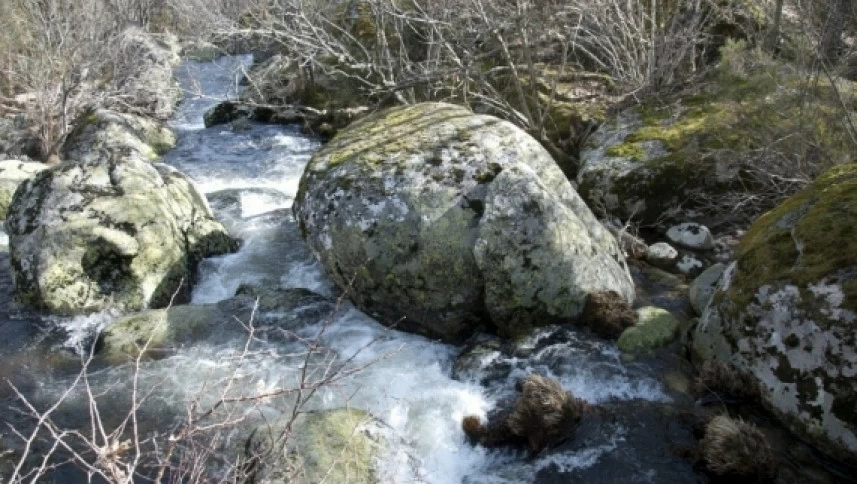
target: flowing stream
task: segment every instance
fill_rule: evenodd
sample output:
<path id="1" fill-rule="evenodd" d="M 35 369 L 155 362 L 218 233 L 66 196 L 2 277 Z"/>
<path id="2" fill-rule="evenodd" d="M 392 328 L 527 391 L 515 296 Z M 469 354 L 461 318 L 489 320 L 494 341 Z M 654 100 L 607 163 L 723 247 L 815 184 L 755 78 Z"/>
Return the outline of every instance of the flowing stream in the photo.
<path id="1" fill-rule="evenodd" d="M 393 452 L 382 466 L 384 482 L 419 481 L 433 483 L 561 482 L 576 478 L 586 482 L 705 482 L 687 461 L 675 456 L 674 447 L 693 440 L 687 425 L 679 424 L 689 398 L 663 384 L 664 364 L 625 362 L 613 344 L 566 328 L 546 328 L 510 349 L 478 353 L 469 367 L 452 371 L 462 349 L 384 327 L 343 300 L 336 304 L 339 293 L 302 241 L 290 210 L 302 170 L 320 141 L 302 134 L 297 127 L 254 124 L 203 128 L 202 113 L 236 91 L 236 67 L 250 63 L 250 57 L 228 57 L 207 63 L 186 62 L 177 73 L 187 94 L 173 123 L 180 144 L 163 159 L 190 176 L 209 197 L 216 214 L 243 244 L 237 253 L 203 261 L 193 295 L 194 304 L 215 303 L 232 297 L 241 284 L 272 288 L 304 288 L 330 299 L 322 308 L 301 306 L 282 314 L 266 314 L 255 335 L 251 353 L 241 356 L 248 336 L 238 321 L 234 332 L 207 335 L 156 360 L 143 362 L 136 381 L 138 388 L 156 387 L 140 412 L 141 426 L 149 429 L 168 428 L 181 418 L 189 400 L 214 393 L 230 375 L 248 394 L 297 383 L 301 373 L 300 340 L 318 337 L 326 348 L 329 367 L 362 368 L 320 390 L 308 405 L 312 408 L 363 408 L 384 422 L 400 438 L 408 460 Z M 572 441 L 535 457 L 509 450 L 489 450 L 469 445 L 461 429 L 461 418 L 469 413 L 484 416 L 495 404 L 514 393 L 514 381 L 532 371 L 556 376 L 576 396 L 609 409 L 606 416 L 589 421 Z M 0 258 L 4 270 L 0 271 L 0 375 L 11 379 L 33 404 L 46 406 L 61 395 L 76 375 L 76 348 L 93 339 L 93 334 L 110 323 L 117 315 L 108 313 L 63 320 L 18 312 L 11 304 L 12 285 L 5 251 Z M 132 388 L 134 365 L 93 365 L 89 382 L 97 392 L 119 395 L 103 401 L 100 408 L 109 422 L 124 415 Z M 58 419 L 84 427 L 88 413 L 84 394 L 74 393 Z M 253 410 L 269 419 L 289 410 L 286 398 L 257 401 Z M 60 469 L 53 475 L 55 482 L 74 482 L 82 476 Z M 0 394 L 5 405 L 20 408 L 17 398 L 6 388 Z M 8 412 L 5 421 L 20 426 L 24 420 Z M 240 430 L 224 437 L 239 442 Z"/>

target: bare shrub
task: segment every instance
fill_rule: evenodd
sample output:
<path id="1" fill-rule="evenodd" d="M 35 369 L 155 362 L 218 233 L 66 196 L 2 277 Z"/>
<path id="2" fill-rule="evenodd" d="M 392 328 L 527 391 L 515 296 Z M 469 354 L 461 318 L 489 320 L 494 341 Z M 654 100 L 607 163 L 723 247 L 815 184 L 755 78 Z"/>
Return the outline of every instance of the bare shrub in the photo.
<path id="1" fill-rule="evenodd" d="M 92 349 L 82 354 L 80 372 L 54 402 L 45 406 L 38 406 L 8 381 L 21 404 L 14 409 L 30 419 L 30 427 L 8 429 L 19 441 L 16 464 L 6 483 L 35 482 L 58 466 L 71 463 L 91 478 L 97 476 L 113 483 L 129 483 L 138 478 L 153 479 L 157 482 L 201 482 L 213 478 L 223 482 L 245 482 L 250 479 L 248 462 L 266 461 L 270 455 L 245 455 L 244 441 L 250 435 L 249 426 L 263 421 L 270 408 L 280 408 L 287 424 L 272 439 L 278 445 L 268 447 L 264 452 L 275 452 L 286 447 L 292 423 L 308 409 L 319 391 L 328 390 L 396 352 L 388 352 L 366 363 L 354 363 L 375 340 L 370 341 L 347 358 L 341 358 L 321 342 L 342 301 L 340 297 L 332 314 L 320 324 L 314 335 L 308 338 L 287 331 L 255 325 L 257 302 L 247 322 L 235 321 L 246 329 L 247 337 L 243 346 L 223 355 L 214 367 L 220 367 L 216 375 L 199 374 L 197 390 L 186 395 L 184 412 L 168 428 L 153 428 L 143 419 L 164 410 L 160 406 L 162 381 L 146 377 L 151 338 L 140 347 L 129 363 L 131 379 L 128 384 L 105 389 L 93 382 L 100 379 L 100 370 L 92 369 L 97 358 Z M 259 378 L 255 370 L 261 360 L 280 359 L 292 365 L 293 371 L 272 385 L 250 385 Z M 277 355 L 265 341 L 272 332 L 279 332 L 293 343 L 295 351 Z M 81 402 L 87 407 L 88 420 L 72 427 L 63 420 L 62 413 Z M 128 401 L 124 413 L 116 413 L 116 399 Z"/>

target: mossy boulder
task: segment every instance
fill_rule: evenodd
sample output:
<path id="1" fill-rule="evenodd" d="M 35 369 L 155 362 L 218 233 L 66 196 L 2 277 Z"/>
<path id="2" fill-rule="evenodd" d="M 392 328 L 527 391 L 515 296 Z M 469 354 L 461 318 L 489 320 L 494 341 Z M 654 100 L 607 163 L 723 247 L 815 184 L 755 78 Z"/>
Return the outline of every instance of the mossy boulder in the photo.
<path id="1" fill-rule="evenodd" d="M 623 331 L 617 342 L 619 349 L 626 353 L 634 353 L 652 350 L 667 345 L 675 339 L 678 333 L 679 322 L 669 311 L 656 307 L 649 306 L 641 308 L 637 311 L 638 319 L 635 325 Z"/>
<path id="2" fill-rule="evenodd" d="M 831 169 L 808 187 L 756 221 L 742 239 L 734 263 L 725 271 L 718 289 L 702 316 L 694 335 L 693 348 L 696 360 L 702 362 L 712 358 L 730 363 L 740 370 L 750 373 L 761 383 L 764 403 L 797 434 L 841 459 L 853 459 L 857 453 L 857 308 L 857 240 L 854 223 L 857 218 L 857 164 L 847 164 Z"/>
<path id="3" fill-rule="evenodd" d="M 14 160 L 7 160 L 5 161 L 0 161 L 0 219 L 5 219 L 7 211 L 16 190 L 21 183 L 30 178 L 39 172 L 49 168 L 44 164 L 36 162 L 25 162 Z"/>
<path id="4" fill-rule="evenodd" d="M 175 134 L 161 123 L 141 116 L 116 112 L 104 109 L 96 109 L 85 112 L 73 122 L 74 128 L 65 141 L 62 147 L 62 159 L 67 160 L 84 161 L 100 159 L 114 152 L 126 154 L 133 152 L 139 154 L 143 159 L 156 160 L 163 153 L 175 146 L 176 140 Z"/>
<path id="5" fill-rule="evenodd" d="M 104 161 L 66 162 L 41 172 L 20 186 L 9 208 L 6 226 L 10 241 L 11 263 L 14 275 L 17 300 L 24 305 L 58 314 L 78 314 L 102 310 L 109 307 L 129 310 L 166 306 L 175 292 L 178 302 L 187 297 L 189 284 L 194 281 L 196 264 L 205 257 L 233 251 L 237 246 L 224 227 L 214 219 L 207 203 L 190 179 L 171 167 L 134 156 L 116 157 Z"/>
<path id="6" fill-rule="evenodd" d="M 597 221 L 544 148 L 530 136 L 509 123 L 490 116 L 476 115 L 461 107 L 439 103 L 426 103 L 384 111 L 350 126 L 314 155 L 303 174 L 294 207 L 303 236 L 336 283 L 346 290 L 361 309 L 396 327 L 451 341 L 464 338 L 489 319 L 503 334 L 521 334 L 531 327 L 578 317 L 590 292 L 613 290 L 631 302 L 635 291 L 623 256 L 614 237 Z"/>
<path id="7" fill-rule="evenodd" d="M 711 223 L 748 222 L 780 201 L 777 190 L 768 185 L 773 177 L 814 177 L 831 165 L 847 161 L 852 156 L 845 113 L 837 91 L 853 101 L 857 88 L 852 84 L 831 85 L 830 81 L 807 83 L 804 74 L 740 50 L 732 53 L 722 66 L 692 91 L 657 102 L 648 102 L 622 111 L 596 131 L 582 149 L 578 179 L 580 195 L 599 213 L 652 225 L 698 219 Z M 757 201 L 739 211 L 734 210 L 736 202 L 751 198 Z M 846 100 L 846 108 L 853 114 L 856 105 Z"/>
<path id="8" fill-rule="evenodd" d="M 290 414 L 256 428 L 248 443 L 246 456 L 253 478 L 253 482 L 268 482 L 298 484 L 310 484 L 324 481 L 342 483 L 369 484 L 380 482 L 379 459 L 387 443 L 378 434 L 376 429 L 380 424 L 365 411 L 354 409 L 339 409 L 335 410 L 300 413 L 292 423 Z"/>

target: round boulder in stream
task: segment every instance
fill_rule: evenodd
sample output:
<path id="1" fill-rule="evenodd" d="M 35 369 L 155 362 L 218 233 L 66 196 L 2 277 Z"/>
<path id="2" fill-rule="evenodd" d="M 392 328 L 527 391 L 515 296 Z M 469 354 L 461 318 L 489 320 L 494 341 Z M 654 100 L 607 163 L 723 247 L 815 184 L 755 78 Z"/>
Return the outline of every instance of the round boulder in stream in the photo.
<path id="1" fill-rule="evenodd" d="M 524 131 L 495 117 L 473 114 L 465 108 L 439 103 L 426 103 L 388 110 L 353 124 L 314 155 L 303 175 L 294 208 L 303 236 L 338 285 L 346 289 L 359 308 L 398 328 L 450 341 L 462 340 L 489 318 L 504 335 L 522 334 L 532 327 L 575 318 L 582 312 L 588 293 L 613 290 L 631 302 L 635 291 L 625 260 L 614 237 L 598 222 L 545 149 Z"/>
<path id="2" fill-rule="evenodd" d="M 203 258 L 233 251 L 237 245 L 221 224 L 214 219 L 205 199 L 187 177 L 170 166 L 150 163 L 137 154 L 123 157 L 115 155 L 109 160 L 60 164 L 29 179 L 18 189 L 9 209 L 7 223 L 17 299 L 25 305 L 60 314 L 77 314 L 97 311 L 112 307 L 128 310 L 166 306 L 178 291 L 177 302 L 187 296 L 188 283 L 192 282 L 196 264 Z"/>

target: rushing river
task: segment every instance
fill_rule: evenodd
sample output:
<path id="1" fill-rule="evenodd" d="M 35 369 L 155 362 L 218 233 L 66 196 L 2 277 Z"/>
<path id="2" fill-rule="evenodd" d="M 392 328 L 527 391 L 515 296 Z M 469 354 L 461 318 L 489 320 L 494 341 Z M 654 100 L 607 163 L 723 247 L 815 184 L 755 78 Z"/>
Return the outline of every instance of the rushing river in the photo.
<path id="1" fill-rule="evenodd" d="M 260 125 L 203 127 L 203 112 L 237 91 L 238 67 L 249 64 L 249 57 L 233 57 L 210 63 L 185 62 L 177 74 L 187 94 L 172 124 L 180 141 L 163 159 L 190 176 L 209 197 L 218 217 L 243 244 L 237 253 L 203 261 L 192 298 L 195 304 L 215 303 L 232 297 L 242 283 L 259 287 L 304 288 L 331 299 L 324 311 L 299 307 L 286 314 L 266 314 L 249 346 L 241 322 L 235 332 L 207 335 L 156 360 L 143 362 L 134 379 L 134 365 L 92 364 L 89 380 L 94 392 L 104 394 L 99 407 L 109 425 L 126 414 L 133 381 L 140 388 L 155 388 L 140 411 L 141 427 L 152 433 L 180 422 L 190 401 L 209 402 L 230 377 L 244 396 L 297 384 L 301 373 L 303 341 L 319 338 L 331 368 L 361 369 L 321 389 L 306 408 L 364 408 L 389 426 L 407 449 L 408 460 L 392 454 L 383 467 L 384 482 L 418 481 L 433 483 L 563 482 L 576 478 L 584 482 L 705 482 L 688 461 L 677 456 L 676 447 L 692 441 L 690 426 L 682 423 L 682 415 L 693 402 L 680 391 L 682 372 L 674 373 L 678 383 L 667 388 L 664 377 L 666 367 L 680 367 L 680 363 L 626 363 L 612 343 L 566 329 L 545 329 L 507 351 L 481 353 L 476 364 L 452 378 L 455 359 L 463 349 L 386 328 L 343 301 L 335 303 L 339 294 L 301 239 L 290 210 L 302 170 L 319 143 L 291 126 Z M 79 354 L 117 315 L 106 313 L 68 320 L 17 312 L 11 304 L 12 284 L 4 251 L 0 276 L 0 376 L 7 377 L 37 408 L 45 408 L 62 395 L 77 373 Z M 476 448 L 467 443 L 460 426 L 463 415 L 485 415 L 497 402 L 513 393 L 516 379 L 533 372 L 552 375 L 577 396 L 609 409 L 608 416 L 588 421 L 573 440 L 534 458 L 519 452 Z M 76 390 L 56 418 L 65 425 L 88 429 L 89 423 L 85 394 Z M 288 398 L 254 401 L 253 412 L 268 419 L 290 410 Z M 49 475 L 56 483 L 83 480 L 83 475 L 63 467 Z M 8 387 L 0 395 L 9 408 L 23 408 Z M 28 420 L 9 410 L 4 421 L 25 428 Z M 244 429 L 225 434 L 226 447 L 246 433 Z"/>

